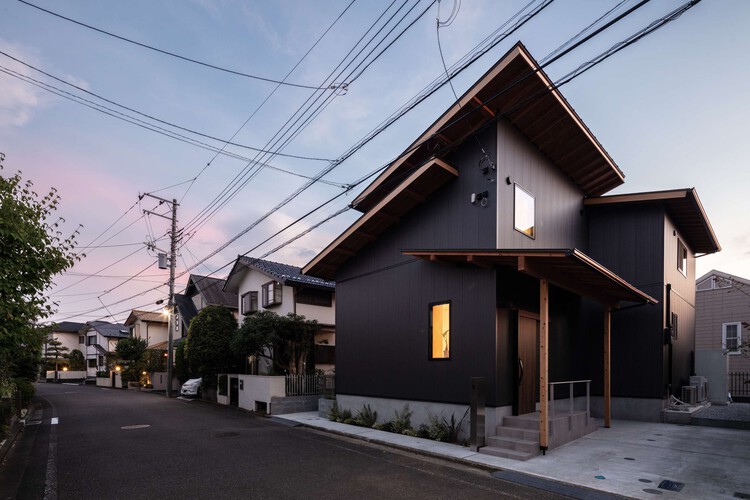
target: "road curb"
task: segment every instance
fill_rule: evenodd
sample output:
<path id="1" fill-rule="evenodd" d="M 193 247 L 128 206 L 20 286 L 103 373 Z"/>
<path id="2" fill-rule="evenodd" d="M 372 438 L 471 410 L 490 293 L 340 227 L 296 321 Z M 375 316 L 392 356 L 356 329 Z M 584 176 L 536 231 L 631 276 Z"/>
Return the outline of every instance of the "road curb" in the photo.
<path id="1" fill-rule="evenodd" d="M 0 463 L 2 463 L 15 442 L 22 429 L 24 428 L 24 421 L 20 420 L 14 415 L 11 420 L 10 431 L 8 437 L 0 443 Z"/>

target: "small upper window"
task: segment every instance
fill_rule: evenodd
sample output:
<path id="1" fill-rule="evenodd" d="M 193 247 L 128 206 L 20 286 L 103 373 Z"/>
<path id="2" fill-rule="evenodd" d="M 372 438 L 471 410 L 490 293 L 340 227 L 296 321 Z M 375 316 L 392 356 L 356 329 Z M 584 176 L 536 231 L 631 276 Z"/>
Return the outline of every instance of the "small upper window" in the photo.
<path id="1" fill-rule="evenodd" d="M 248 315 L 258 311 L 258 291 L 252 291 L 246 293 L 241 296 L 241 314 Z"/>
<path id="2" fill-rule="evenodd" d="M 741 337 L 741 323 L 737 322 L 732 323 L 724 323 L 722 326 L 722 339 L 723 347 L 727 352 L 728 354 L 733 355 L 740 354 L 740 347 L 742 342 Z"/>
<path id="3" fill-rule="evenodd" d="M 262 286 L 263 300 L 263 307 L 266 307 L 274 305 L 278 305 L 282 303 L 282 286 L 280 282 L 272 281 L 267 283 Z"/>
<path id="4" fill-rule="evenodd" d="M 704 280 L 697 284 L 696 289 L 698 291 L 704 291 L 716 289 L 730 288 L 734 285 L 731 278 L 726 278 L 714 275 L 712 275 Z"/>
<path id="5" fill-rule="evenodd" d="M 687 276 L 687 266 L 688 254 L 687 249 L 683 242 L 678 239 L 677 252 L 677 265 L 678 269 L 683 275 Z"/>
<path id="6" fill-rule="evenodd" d="M 430 359 L 450 359 L 450 302 L 434 304 L 430 305 Z"/>
<path id="7" fill-rule="evenodd" d="M 529 193 L 518 185 L 514 184 L 514 228 L 518 231 L 532 238 L 535 238 L 535 198 Z"/>

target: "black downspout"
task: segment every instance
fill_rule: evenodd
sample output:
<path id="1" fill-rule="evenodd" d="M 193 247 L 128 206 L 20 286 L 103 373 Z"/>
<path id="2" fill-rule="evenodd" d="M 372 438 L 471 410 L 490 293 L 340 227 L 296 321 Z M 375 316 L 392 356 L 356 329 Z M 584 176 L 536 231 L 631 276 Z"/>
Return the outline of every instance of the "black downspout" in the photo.
<path id="1" fill-rule="evenodd" d="M 667 386 L 669 395 L 673 395 L 673 386 L 672 382 L 673 366 L 673 356 L 672 333 L 673 326 L 672 323 L 671 298 L 671 293 L 672 285 L 668 282 L 666 285 L 665 310 L 666 318 L 666 327 L 664 333 L 664 343 L 667 347 L 668 357 L 667 365 L 668 364 Z"/>

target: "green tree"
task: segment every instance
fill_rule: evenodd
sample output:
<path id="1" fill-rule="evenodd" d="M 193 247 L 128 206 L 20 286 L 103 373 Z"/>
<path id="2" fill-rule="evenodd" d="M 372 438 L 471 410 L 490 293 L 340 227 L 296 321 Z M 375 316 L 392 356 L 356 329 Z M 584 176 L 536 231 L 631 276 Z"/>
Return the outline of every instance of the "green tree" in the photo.
<path id="1" fill-rule="evenodd" d="M 41 198 L 35 193 L 31 181 L 23 181 L 20 172 L 11 176 L 0 175 L 0 298 L 0 393 L 12 392 L 11 377 L 20 372 L 19 359 L 24 360 L 23 353 L 35 352 L 39 357 L 43 340 L 34 326 L 52 314 L 54 305 L 45 295 L 51 285 L 53 277 L 71 267 L 81 257 L 73 252 L 78 229 L 66 238 L 61 231 L 62 219 L 54 216 L 61 199 L 54 188 Z M 3 167 L 4 155 L 0 154 L 0 171 Z"/>
<path id="2" fill-rule="evenodd" d="M 68 356 L 69 368 L 73 371 L 85 371 L 86 369 L 85 359 L 83 353 L 77 349 L 73 349 Z"/>
<path id="3" fill-rule="evenodd" d="M 272 363 L 272 372 L 297 374 L 314 371 L 314 362 L 310 359 L 314 348 L 314 335 L 321 328 L 316 320 L 308 320 L 303 316 L 291 313 L 285 316 L 281 316 L 269 311 L 261 311 L 253 315 L 246 317 L 231 343 L 233 351 L 240 357 L 253 356 L 269 359 Z"/>
<path id="4" fill-rule="evenodd" d="M 213 388 L 216 384 L 216 374 L 237 370 L 238 362 L 230 347 L 230 342 L 237 329 L 237 323 L 235 317 L 228 309 L 218 306 L 208 306 L 200 311 L 191 322 L 188 333 L 188 343 L 185 351 L 189 373 L 197 375 L 203 378 L 204 387 Z"/>
<path id="5" fill-rule="evenodd" d="M 177 346 L 175 349 L 174 361 L 175 367 L 175 375 L 181 383 L 183 383 L 192 377 L 189 371 L 186 354 L 187 338 L 184 338 Z"/>
<path id="6" fill-rule="evenodd" d="M 121 340 L 117 343 L 115 350 L 116 355 L 122 362 L 124 366 L 121 372 L 122 381 L 136 381 L 140 380 L 145 367 L 144 356 L 147 349 L 147 340 L 134 337 L 129 337 Z"/>
<path id="7" fill-rule="evenodd" d="M 48 367 L 56 372 L 61 369 L 68 357 L 67 351 L 69 351 L 68 347 L 63 345 L 62 342 L 55 338 L 49 338 L 46 342 L 46 361 Z M 57 372 L 54 377 L 57 378 Z"/>

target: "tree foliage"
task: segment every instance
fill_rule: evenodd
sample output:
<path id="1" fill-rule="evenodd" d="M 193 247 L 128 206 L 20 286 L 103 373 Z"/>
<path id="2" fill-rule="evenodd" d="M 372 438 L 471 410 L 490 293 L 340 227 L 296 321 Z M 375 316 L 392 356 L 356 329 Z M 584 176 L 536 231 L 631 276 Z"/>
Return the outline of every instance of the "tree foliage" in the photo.
<path id="1" fill-rule="evenodd" d="M 52 314 L 56 305 L 48 300 L 46 293 L 51 285 L 53 277 L 71 267 L 81 257 L 73 252 L 79 230 L 65 237 L 60 229 L 65 220 L 54 215 L 61 201 L 54 187 L 41 197 L 34 192 L 32 182 L 23 180 L 20 172 L 10 176 L 0 175 L 0 392 L 6 392 L 11 383 L 9 378 L 19 373 L 18 359 L 23 359 L 24 352 L 36 351 L 37 361 L 45 337 L 40 337 L 34 326 Z M 0 171 L 5 156 L 0 153 Z"/>
<path id="2" fill-rule="evenodd" d="M 69 356 L 67 352 L 69 348 L 63 345 L 62 342 L 55 338 L 48 338 L 46 345 L 46 356 L 47 366 L 55 370 L 60 369 Z"/>
<path id="3" fill-rule="evenodd" d="M 254 356 L 269 359 L 272 363 L 272 372 L 298 374 L 314 370 L 314 363 L 310 358 L 314 348 L 314 336 L 321 326 L 314 320 L 308 320 L 303 316 L 292 313 L 282 316 L 269 311 L 261 311 L 253 315 L 246 317 L 232 342 L 232 348 L 238 356 Z"/>
<path id="4" fill-rule="evenodd" d="M 235 317 L 228 309 L 218 306 L 208 306 L 200 311 L 191 322 L 188 333 L 188 342 L 185 352 L 189 374 L 203 377 L 203 383 L 205 387 L 214 387 L 216 383 L 216 375 L 220 373 L 227 373 L 231 371 L 236 371 L 239 364 L 236 357 L 230 347 L 230 342 L 237 329 L 237 323 Z"/>
<path id="5" fill-rule="evenodd" d="M 69 369 L 73 371 L 85 371 L 86 369 L 85 359 L 83 353 L 78 349 L 73 349 L 68 356 Z"/>
<path id="6" fill-rule="evenodd" d="M 144 357 L 147 347 L 147 340 L 134 337 L 129 337 L 118 341 L 115 350 L 116 355 L 122 362 L 124 366 L 121 372 L 122 381 L 137 381 L 141 379 L 141 375 L 145 368 Z"/>

